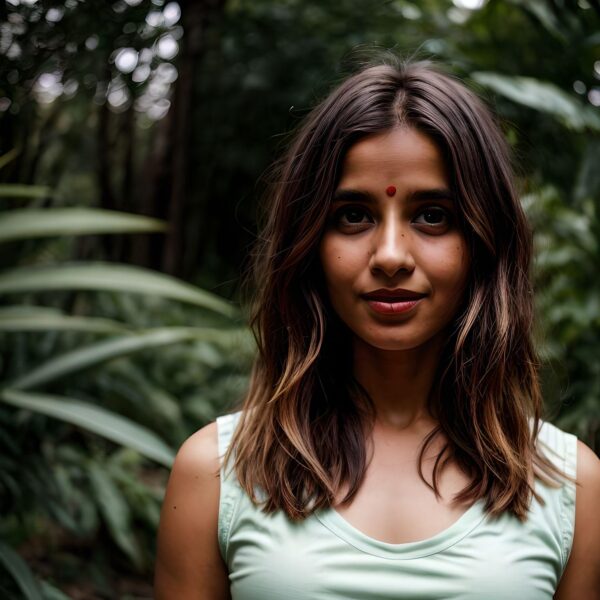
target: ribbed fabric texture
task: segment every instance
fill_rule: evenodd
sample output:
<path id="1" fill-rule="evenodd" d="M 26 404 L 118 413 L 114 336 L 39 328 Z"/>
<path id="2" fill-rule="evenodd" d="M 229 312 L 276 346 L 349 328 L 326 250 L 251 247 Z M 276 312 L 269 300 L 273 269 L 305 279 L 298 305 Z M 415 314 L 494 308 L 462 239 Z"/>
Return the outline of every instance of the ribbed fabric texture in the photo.
<path id="1" fill-rule="evenodd" d="M 524 524 L 507 514 L 493 520 L 484 513 L 482 501 L 475 503 L 451 526 L 433 537 L 413 543 L 391 544 L 373 539 L 355 528 L 333 509 L 323 510 L 300 523 L 292 523 L 282 512 L 266 516 L 254 505 L 240 487 L 233 472 L 222 465 L 218 532 L 221 552 L 228 567 L 232 600 L 448 600 L 551 600 L 566 564 L 572 544 L 575 513 L 575 485 L 569 482 L 558 488 L 551 488 L 536 480 L 536 489 L 545 503 L 533 499 L 528 520 Z M 576 437 L 544 422 L 539 437 L 540 446 L 547 456 L 569 475 L 576 475 Z M 220 456 L 224 456 L 240 414 L 217 418 Z"/>

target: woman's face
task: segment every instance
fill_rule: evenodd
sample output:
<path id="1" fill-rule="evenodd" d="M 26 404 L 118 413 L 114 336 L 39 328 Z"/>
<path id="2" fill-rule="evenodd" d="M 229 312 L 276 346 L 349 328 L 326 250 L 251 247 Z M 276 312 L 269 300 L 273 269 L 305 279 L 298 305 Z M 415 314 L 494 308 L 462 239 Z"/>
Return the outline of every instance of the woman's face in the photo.
<path id="1" fill-rule="evenodd" d="M 468 276 L 469 262 L 465 240 L 457 225 L 457 210 L 451 194 L 445 166 L 439 150 L 427 136 L 414 129 L 405 127 L 366 137 L 350 148 L 343 163 L 341 177 L 332 202 L 328 224 L 320 245 L 320 258 L 331 304 L 341 319 L 358 339 L 375 348 L 394 351 L 415 349 L 439 337 L 455 315 L 462 299 Z"/>

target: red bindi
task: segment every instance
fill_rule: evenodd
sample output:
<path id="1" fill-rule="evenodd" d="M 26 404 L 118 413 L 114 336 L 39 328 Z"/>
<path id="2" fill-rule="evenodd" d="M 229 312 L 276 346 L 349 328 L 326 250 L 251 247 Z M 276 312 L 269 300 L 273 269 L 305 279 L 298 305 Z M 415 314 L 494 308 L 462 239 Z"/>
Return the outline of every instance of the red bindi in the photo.
<path id="1" fill-rule="evenodd" d="M 396 187 L 392 185 L 391 185 L 387 187 L 385 191 L 388 196 L 391 197 L 395 195 L 397 190 L 396 191 Z"/>

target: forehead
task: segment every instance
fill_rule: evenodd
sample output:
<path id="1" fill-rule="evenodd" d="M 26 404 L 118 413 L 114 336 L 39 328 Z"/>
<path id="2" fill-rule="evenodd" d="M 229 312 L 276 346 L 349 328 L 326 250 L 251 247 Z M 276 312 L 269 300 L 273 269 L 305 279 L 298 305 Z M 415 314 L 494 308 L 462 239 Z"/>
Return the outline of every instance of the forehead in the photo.
<path id="1" fill-rule="evenodd" d="M 371 135 L 357 142 L 347 152 L 342 165 L 342 180 L 360 180 L 387 179 L 395 183 L 399 178 L 407 181 L 420 179 L 423 185 L 448 185 L 447 169 L 442 154 L 434 142 L 426 135 L 411 127 L 400 127 L 383 133 Z"/>

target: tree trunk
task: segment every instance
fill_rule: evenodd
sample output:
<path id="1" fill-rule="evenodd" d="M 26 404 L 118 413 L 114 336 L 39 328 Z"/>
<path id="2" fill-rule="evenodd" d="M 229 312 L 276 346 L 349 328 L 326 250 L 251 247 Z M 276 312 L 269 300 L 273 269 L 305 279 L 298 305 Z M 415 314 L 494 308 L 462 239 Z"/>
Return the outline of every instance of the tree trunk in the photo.
<path id="1" fill-rule="evenodd" d="M 225 0 L 187 0 L 180 3 L 182 14 L 182 25 L 184 30 L 178 66 L 179 74 L 174 92 L 172 111 L 173 115 L 171 136 L 172 150 L 171 190 L 168 208 L 168 219 L 170 228 L 166 241 L 163 263 L 163 269 L 168 273 L 179 276 L 185 276 L 183 255 L 186 247 L 184 221 L 190 195 L 189 184 L 191 134 L 192 130 L 192 111 L 197 108 L 195 77 L 201 57 L 205 49 L 207 31 L 221 15 L 225 5 Z"/>
<path id="2" fill-rule="evenodd" d="M 145 215 L 161 219 L 166 219 L 167 213 L 165 199 L 168 195 L 170 174 L 171 169 L 168 157 L 171 150 L 170 141 L 172 114 L 170 113 L 155 126 L 151 148 L 137 176 L 137 184 L 135 188 L 136 212 Z M 165 242 L 165 234 L 144 234 L 136 235 L 135 242 L 131 249 L 130 259 L 132 263 L 144 267 L 158 270 L 162 268 L 162 259 Z"/>
<path id="3" fill-rule="evenodd" d="M 123 148 L 122 165 L 122 177 L 120 183 L 120 192 L 117 205 L 118 210 L 129 212 L 135 212 L 133 196 L 134 160 L 135 139 L 136 131 L 136 115 L 132 102 L 127 110 L 120 117 L 119 140 Z M 115 243 L 113 257 L 120 262 L 127 262 L 131 252 L 131 245 L 135 243 L 137 236 L 123 235 L 113 236 Z"/>

